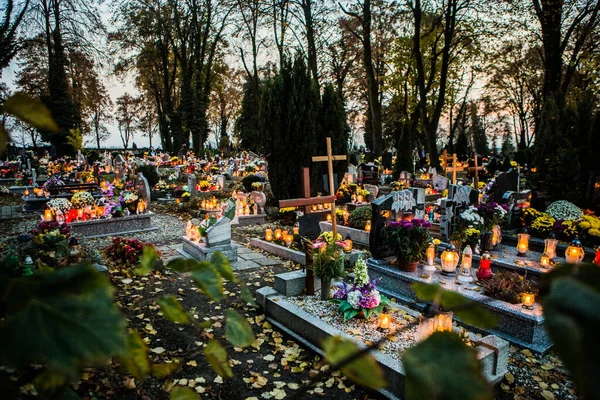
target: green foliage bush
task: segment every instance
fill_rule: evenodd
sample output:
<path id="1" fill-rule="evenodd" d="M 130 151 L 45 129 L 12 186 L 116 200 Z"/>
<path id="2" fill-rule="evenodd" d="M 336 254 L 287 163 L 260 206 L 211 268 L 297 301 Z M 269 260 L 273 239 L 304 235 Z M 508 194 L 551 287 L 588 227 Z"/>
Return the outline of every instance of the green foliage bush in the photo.
<path id="1" fill-rule="evenodd" d="M 348 218 L 348 225 L 353 228 L 358 229 L 364 229 L 367 223 L 367 222 L 371 221 L 372 217 L 372 211 L 370 207 L 360 207 L 351 212 Z"/>
<path id="2" fill-rule="evenodd" d="M 160 177 L 155 167 L 151 165 L 141 165 L 136 168 L 136 174 L 141 173 L 143 173 L 144 177 L 148 180 L 149 187 L 152 188 L 157 184 L 160 179 Z"/>

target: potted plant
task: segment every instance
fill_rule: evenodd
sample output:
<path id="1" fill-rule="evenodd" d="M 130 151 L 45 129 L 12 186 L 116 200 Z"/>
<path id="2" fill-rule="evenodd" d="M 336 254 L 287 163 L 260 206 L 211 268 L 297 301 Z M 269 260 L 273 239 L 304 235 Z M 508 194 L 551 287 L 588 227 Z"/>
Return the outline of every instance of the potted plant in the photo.
<path id="1" fill-rule="evenodd" d="M 313 264 L 312 266 L 315 276 L 321 280 L 321 300 L 328 300 L 330 296 L 331 284 L 333 279 L 342 277 L 345 273 L 344 268 L 344 254 L 342 248 L 336 243 L 332 241 L 326 241 L 320 243 L 313 251 Z"/>
<path id="2" fill-rule="evenodd" d="M 397 265 L 402 271 L 411 272 L 415 272 L 419 261 L 425 259 L 427 249 L 433 240 L 428 229 L 432 224 L 422 219 L 415 218 L 411 220 L 395 221 L 391 222 L 386 226 L 384 235 L 396 254 L 396 259 Z"/>
<path id="3" fill-rule="evenodd" d="M 481 247 L 483 251 L 492 251 L 494 246 L 493 237 L 493 230 L 495 226 L 501 224 L 508 210 L 494 201 L 489 203 L 484 203 L 477 206 L 477 213 L 483 220 L 483 226 L 484 230 L 481 236 Z"/>

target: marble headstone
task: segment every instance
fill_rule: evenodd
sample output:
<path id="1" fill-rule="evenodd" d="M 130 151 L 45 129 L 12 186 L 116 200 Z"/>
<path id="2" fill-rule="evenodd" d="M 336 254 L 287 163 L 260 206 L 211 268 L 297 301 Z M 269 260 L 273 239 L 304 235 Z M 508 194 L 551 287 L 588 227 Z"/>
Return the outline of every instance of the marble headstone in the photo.
<path id="1" fill-rule="evenodd" d="M 197 179 L 195 174 L 193 173 L 189 173 L 187 181 L 188 191 L 192 197 L 196 195 L 197 193 Z"/>
<path id="2" fill-rule="evenodd" d="M 223 190 L 225 185 L 225 176 L 223 175 L 218 175 L 217 178 L 217 183 L 219 187 L 219 189 Z"/>
<path id="3" fill-rule="evenodd" d="M 253 191 L 251 194 L 252 198 L 254 202 L 258 207 L 258 213 L 260 214 L 264 214 L 264 207 L 266 203 L 266 196 L 264 192 Z"/>
<path id="4" fill-rule="evenodd" d="M 372 202 L 373 201 L 377 198 L 379 193 L 379 189 L 377 185 L 375 185 L 365 184 L 365 190 L 369 191 L 368 202 Z"/>
<path id="5" fill-rule="evenodd" d="M 139 198 L 144 200 L 148 205 L 150 201 L 150 189 L 149 184 L 147 180 L 144 176 L 142 172 L 138 173 L 136 179 L 135 188 L 138 193 Z"/>
<path id="6" fill-rule="evenodd" d="M 124 159 L 122 155 L 118 154 L 113 160 L 113 169 L 118 179 L 120 180 L 124 178 L 126 170 L 126 164 Z"/>
<path id="7" fill-rule="evenodd" d="M 436 175 L 432 177 L 432 181 L 433 187 L 436 190 L 440 192 L 446 190 L 448 187 L 449 180 L 448 178 L 443 176 L 444 175 L 437 175 L 436 173 Z"/>

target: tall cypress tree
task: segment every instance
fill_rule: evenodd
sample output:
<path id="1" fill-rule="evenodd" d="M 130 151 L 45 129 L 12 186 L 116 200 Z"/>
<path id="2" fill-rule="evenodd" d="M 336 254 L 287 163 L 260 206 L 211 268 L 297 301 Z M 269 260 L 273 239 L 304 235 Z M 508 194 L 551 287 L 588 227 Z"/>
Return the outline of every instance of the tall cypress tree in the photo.
<path id="1" fill-rule="evenodd" d="M 244 90 L 240 115 L 237 121 L 237 128 L 240 136 L 241 148 L 252 151 L 258 154 L 263 153 L 265 141 L 263 134 L 260 128 L 259 112 L 260 106 L 260 94 L 259 87 L 252 81 L 247 81 L 244 85 Z"/>
<path id="2" fill-rule="evenodd" d="M 347 122 L 344 100 L 331 83 L 327 83 L 324 87 L 321 101 L 321 105 L 317 138 L 317 146 L 319 154 L 326 154 L 326 137 L 331 137 L 333 154 L 340 155 L 348 155 L 348 142 L 350 129 Z M 334 171 L 337 175 L 338 183 L 342 180 L 347 169 L 348 164 L 348 160 L 334 162 Z M 313 165 L 323 174 L 327 174 L 327 166 L 323 163 Z M 316 191 L 321 187 L 321 182 L 319 179 Z"/>
<path id="3" fill-rule="evenodd" d="M 262 133 L 266 139 L 265 148 L 269 165 L 269 173 L 271 186 L 275 199 L 282 199 L 299 197 L 301 193 L 301 167 L 311 167 L 311 159 L 317 149 L 316 140 L 317 121 L 319 116 L 320 100 L 319 91 L 308 70 L 302 57 L 298 56 L 292 64 L 289 60 L 283 60 L 280 72 L 275 78 L 265 81 L 262 86 L 261 101 L 260 124 Z M 313 172 L 311 177 L 313 181 L 317 178 Z"/>

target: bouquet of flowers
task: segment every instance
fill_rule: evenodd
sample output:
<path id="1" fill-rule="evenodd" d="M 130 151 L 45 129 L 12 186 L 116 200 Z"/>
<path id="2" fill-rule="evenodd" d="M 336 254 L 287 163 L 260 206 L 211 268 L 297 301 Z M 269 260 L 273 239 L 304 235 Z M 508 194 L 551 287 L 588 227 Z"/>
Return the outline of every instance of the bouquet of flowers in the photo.
<path id="1" fill-rule="evenodd" d="M 210 186 L 210 184 L 207 180 L 203 180 L 199 182 L 199 187 L 201 191 L 205 191 L 209 190 Z"/>
<path id="2" fill-rule="evenodd" d="M 263 171 L 259 171 L 254 175 L 256 176 L 262 180 L 263 182 L 267 181 L 268 177 L 267 172 Z"/>
<path id="3" fill-rule="evenodd" d="M 376 285 L 379 279 L 372 281 L 369 279 L 365 261 L 360 257 L 356 262 L 354 267 L 355 281 L 353 285 L 349 285 L 345 282 L 338 284 L 334 289 L 332 302 L 338 303 L 338 310 L 343 316 L 345 322 L 357 316 L 362 312 L 366 320 L 373 316 L 378 316 L 382 311 L 385 306 L 389 305 L 389 300 L 377 290 Z"/>
<path id="4" fill-rule="evenodd" d="M 136 204 L 139 199 L 138 195 L 132 192 L 125 192 L 121 194 L 122 200 L 121 202 L 127 205 Z"/>
<path id="5" fill-rule="evenodd" d="M 68 199 L 64 198 L 54 198 L 49 201 L 46 205 L 47 208 L 53 211 L 54 214 L 60 213 L 65 214 L 74 206 L 72 204 Z"/>
<path id="6" fill-rule="evenodd" d="M 75 208 L 84 208 L 84 207 L 93 205 L 95 201 L 93 195 L 88 192 L 84 191 L 79 191 L 81 192 L 77 192 L 71 197 L 71 202 Z"/>
<path id="7" fill-rule="evenodd" d="M 50 178 L 42 185 L 43 190 L 44 189 L 47 189 L 49 186 L 54 185 L 52 186 L 60 185 L 62 185 L 61 186 L 65 184 L 63 180 L 60 177 L 54 176 Z"/>
<path id="8" fill-rule="evenodd" d="M 356 193 L 358 196 L 362 196 L 366 198 L 367 197 L 371 194 L 370 191 L 369 191 L 365 189 L 358 189 L 357 188 Z"/>
<path id="9" fill-rule="evenodd" d="M 483 224 L 487 232 L 491 231 L 495 225 L 500 225 L 504 218 L 507 213 L 507 208 L 504 207 L 495 202 L 491 202 L 489 203 L 484 203 L 477 206 L 477 212 L 479 216 L 483 219 Z"/>
<path id="10" fill-rule="evenodd" d="M 251 185 L 253 189 L 253 190 L 258 191 L 260 191 L 262 188 L 262 183 L 260 182 L 253 182 Z"/>
<path id="11" fill-rule="evenodd" d="M 154 190 L 159 191 L 163 191 L 168 190 L 170 189 L 170 185 L 162 179 L 157 182 L 158 183 L 154 186 Z"/>
<path id="12" fill-rule="evenodd" d="M 134 268 L 139 264 L 141 255 L 142 255 L 144 247 L 149 246 L 155 247 L 150 243 L 144 243 L 137 239 L 132 239 L 117 237 L 115 237 L 110 245 L 105 248 L 104 251 L 107 258 L 109 260 L 115 265 L 122 268 Z"/>
<path id="13" fill-rule="evenodd" d="M 390 183 L 390 185 L 392 189 L 392 191 L 399 191 L 404 190 L 408 188 L 408 185 L 404 182 L 394 181 Z"/>
<path id="14" fill-rule="evenodd" d="M 190 200 L 191 196 L 191 194 L 190 193 L 186 191 L 181 194 L 181 201 L 182 201 L 186 202 Z"/>

